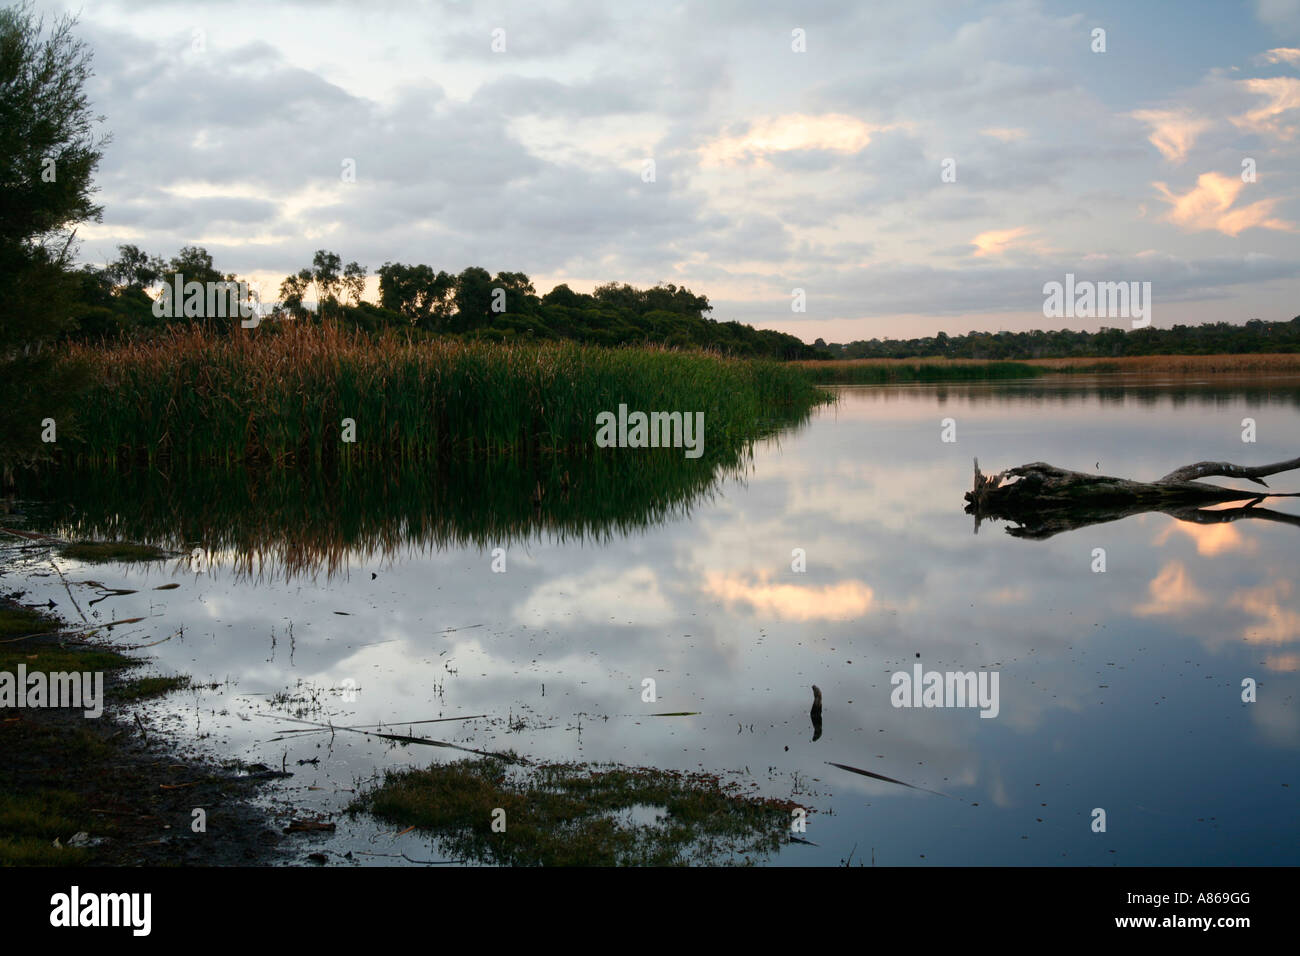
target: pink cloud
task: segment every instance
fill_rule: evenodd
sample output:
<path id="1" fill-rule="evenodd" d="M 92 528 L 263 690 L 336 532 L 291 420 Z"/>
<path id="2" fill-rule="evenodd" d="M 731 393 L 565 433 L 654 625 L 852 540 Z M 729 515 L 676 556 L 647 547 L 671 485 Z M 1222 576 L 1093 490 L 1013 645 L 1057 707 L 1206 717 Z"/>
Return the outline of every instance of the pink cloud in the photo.
<path id="1" fill-rule="evenodd" d="M 1190 231 L 1202 231 L 1215 230 L 1230 236 L 1235 236 L 1250 228 L 1265 228 L 1283 231 L 1295 231 L 1293 223 L 1274 217 L 1271 213 L 1280 199 L 1263 199 L 1242 207 L 1232 208 L 1245 184 L 1240 178 L 1227 176 L 1214 172 L 1206 172 L 1198 177 L 1196 186 L 1182 194 L 1175 193 L 1162 181 L 1153 184 L 1171 206 L 1164 219 Z"/>
<path id="2" fill-rule="evenodd" d="M 1187 110 L 1138 110 L 1129 115 L 1153 127 L 1148 139 L 1167 160 L 1176 163 L 1183 162 L 1198 136 L 1212 124 L 1208 119 L 1197 117 Z"/>

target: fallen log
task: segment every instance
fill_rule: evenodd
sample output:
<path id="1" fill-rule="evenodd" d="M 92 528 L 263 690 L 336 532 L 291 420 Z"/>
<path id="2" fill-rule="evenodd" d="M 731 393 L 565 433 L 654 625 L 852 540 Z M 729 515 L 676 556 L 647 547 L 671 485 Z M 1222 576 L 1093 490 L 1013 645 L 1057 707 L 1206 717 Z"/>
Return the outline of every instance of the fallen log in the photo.
<path id="1" fill-rule="evenodd" d="M 1255 492 L 1223 487 L 1196 480 L 1213 476 L 1242 478 L 1268 488 L 1263 477 L 1300 468 L 1300 457 L 1268 465 L 1244 466 L 1222 461 L 1205 461 L 1183 466 L 1152 482 L 1068 470 L 1039 461 L 985 476 L 975 459 L 973 489 L 965 494 L 966 513 L 974 515 L 976 533 L 983 519 L 1006 520 L 1021 526 L 1007 531 L 1017 537 L 1041 539 L 1069 530 L 1148 512 L 1161 512 L 1186 521 L 1214 523 L 1252 517 L 1300 525 L 1298 517 L 1256 506 L 1268 497 L 1298 497 L 1300 493 Z M 1247 502 L 1238 508 L 1207 511 L 1205 505 Z"/>

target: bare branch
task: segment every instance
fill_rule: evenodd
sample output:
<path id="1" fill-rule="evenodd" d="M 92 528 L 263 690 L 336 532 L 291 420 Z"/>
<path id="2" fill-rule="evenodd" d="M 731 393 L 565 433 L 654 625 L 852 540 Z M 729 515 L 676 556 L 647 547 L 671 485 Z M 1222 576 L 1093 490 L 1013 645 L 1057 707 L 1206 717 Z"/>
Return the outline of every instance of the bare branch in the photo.
<path id="1" fill-rule="evenodd" d="M 1300 468 L 1300 457 L 1273 464 L 1250 467 L 1221 461 L 1217 462 L 1205 461 L 1181 467 L 1159 479 L 1160 482 L 1173 482 L 1188 481 L 1209 476 L 1219 476 L 1245 478 L 1265 487 L 1269 487 L 1261 478 L 1268 475 Z"/>

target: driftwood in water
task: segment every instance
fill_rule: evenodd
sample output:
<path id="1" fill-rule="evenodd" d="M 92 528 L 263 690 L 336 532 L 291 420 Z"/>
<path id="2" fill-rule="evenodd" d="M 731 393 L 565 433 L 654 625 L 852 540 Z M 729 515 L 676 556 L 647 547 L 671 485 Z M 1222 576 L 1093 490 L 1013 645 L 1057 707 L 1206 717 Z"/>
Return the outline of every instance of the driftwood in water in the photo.
<path id="1" fill-rule="evenodd" d="M 1038 461 L 987 476 L 981 472 L 976 458 L 973 489 L 965 495 L 967 513 L 975 515 L 977 531 L 981 519 L 1002 519 L 1021 525 L 1007 530 L 1014 536 L 1041 539 L 1065 531 L 1147 512 L 1162 512 L 1183 520 L 1206 524 L 1254 517 L 1300 525 L 1300 517 L 1255 507 L 1267 497 L 1298 497 L 1297 493 L 1255 493 L 1201 482 L 1197 479 L 1213 476 L 1243 478 L 1267 488 L 1264 476 L 1300 468 L 1300 458 L 1251 468 L 1226 462 L 1200 462 L 1179 468 L 1151 483 L 1069 470 Z M 1234 509 L 1204 510 L 1205 505 L 1244 501 L 1248 503 Z"/>

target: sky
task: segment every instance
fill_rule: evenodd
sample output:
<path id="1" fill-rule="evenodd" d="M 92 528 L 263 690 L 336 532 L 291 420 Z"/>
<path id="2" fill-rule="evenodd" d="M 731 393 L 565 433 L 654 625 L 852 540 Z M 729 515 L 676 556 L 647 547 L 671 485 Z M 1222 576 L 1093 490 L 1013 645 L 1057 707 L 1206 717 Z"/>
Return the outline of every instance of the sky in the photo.
<path id="1" fill-rule="evenodd" d="M 563 282 L 583 292 L 602 282 L 674 283 L 710 297 L 714 317 L 831 341 L 1007 329 L 1124 326 L 1126 319 L 1044 317 L 1047 282 L 1151 282 L 1151 325 L 1292 318 L 1300 309 L 1300 0 L 1131 2 L 769 2 L 762 0 L 637 4 L 567 0 L 408 2 L 85 1 L 36 3 L 38 13 L 79 15 L 77 33 L 94 51 L 91 103 L 111 135 L 97 177 L 104 220 L 79 228 L 82 260 L 104 264 L 126 242 L 168 259 L 183 245 L 206 246 L 219 269 L 248 278 L 266 299 L 322 247 L 375 270 L 386 261 L 528 273 L 540 294 Z"/>

